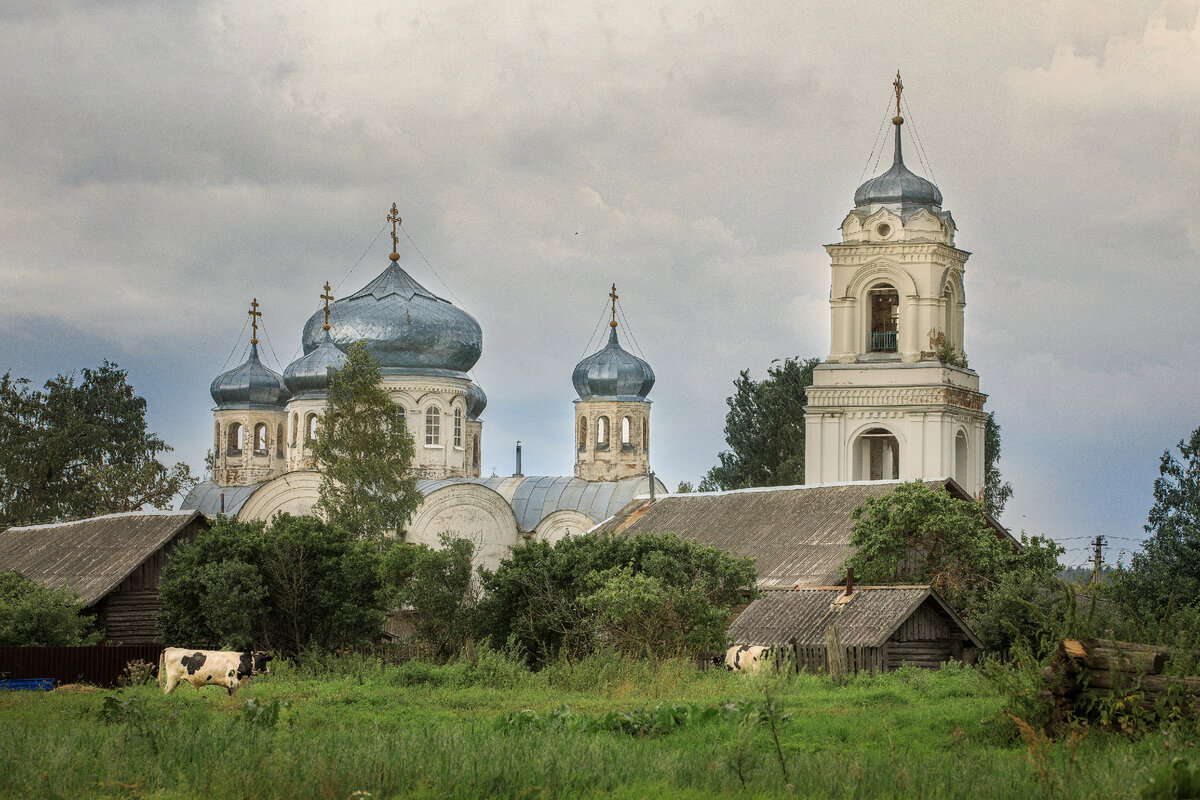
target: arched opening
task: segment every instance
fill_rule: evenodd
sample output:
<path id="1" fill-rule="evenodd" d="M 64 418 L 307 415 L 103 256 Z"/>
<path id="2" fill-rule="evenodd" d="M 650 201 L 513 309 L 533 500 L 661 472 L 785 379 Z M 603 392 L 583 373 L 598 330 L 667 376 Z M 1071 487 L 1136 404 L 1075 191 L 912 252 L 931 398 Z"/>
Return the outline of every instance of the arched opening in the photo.
<path id="1" fill-rule="evenodd" d="M 897 352 L 898 346 L 899 296 L 893 285 L 885 283 L 875 285 L 868 293 L 869 323 L 867 335 L 867 352 Z"/>
<path id="2" fill-rule="evenodd" d="M 946 343 L 950 348 L 956 348 L 957 345 L 955 337 L 954 326 L 954 308 L 955 306 L 953 292 L 948 284 L 942 296 L 942 320 L 941 329 L 945 337 Z"/>
<path id="3" fill-rule="evenodd" d="M 218 452 L 220 448 L 220 423 L 214 423 L 214 453 Z"/>
<path id="4" fill-rule="evenodd" d="M 227 449 L 229 455 L 240 455 L 242 450 L 243 440 L 243 429 L 241 424 L 236 422 L 229 425 L 227 432 Z"/>
<path id="5" fill-rule="evenodd" d="M 311 412 L 306 416 L 305 423 L 305 440 L 306 446 L 315 441 L 317 437 L 317 424 L 318 418 L 317 414 Z"/>
<path id="6" fill-rule="evenodd" d="M 292 418 L 291 429 L 291 436 L 290 443 L 292 447 L 296 447 L 299 434 L 299 417 L 298 413 L 294 413 Z"/>
<path id="7" fill-rule="evenodd" d="M 602 416 L 597 419 L 597 426 L 596 445 L 597 449 L 607 449 L 609 442 L 609 421 L 606 416 Z"/>
<path id="8" fill-rule="evenodd" d="M 578 430 L 578 450 L 583 452 L 586 448 L 587 442 L 587 437 L 588 421 L 586 416 L 581 416 L 579 419 Z"/>
<path id="9" fill-rule="evenodd" d="M 276 447 L 276 456 L 279 458 L 283 458 L 284 454 L 284 427 L 282 423 L 277 424 Z"/>
<path id="10" fill-rule="evenodd" d="M 649 449 L 649 418 L 644 415 L 642 423 L 642 448 L 644 453 L 648 453 Z"/>
<path id="11" fill-rule="evenodd" d="M 462 410 L 455 407 L 453 419 L 453 439 L 454 447 L 462 448 Z"/>
<path id="12" fill-rule="evenodd" d="M 261 422 L 256 424 L 253 430 L 253 448 L 255 455 L 266 455 L 268 450 L 267 437 L 267 425 Z"/>
<path id="13" fill-rule="evenodd" d="M 623 449 L 633 449 L 631 438 L 632 422 L 631 417 L 623 416 L 621 424 L 621 440 Z"/>
<path id="14" fill-rule="evenodd" d="M 855 480 L 894 480 L 899 478 L 899 442 L 892 433 L 882 428 L 873 428 L 868 430 L 859 437 L 854 446 L 854 458 Z"/>
<path id="15" fill-rule="evenodd" d="M 480 466 L 481 461 L 480 452 L 480 444 L 479 437 L 477 436 L 472 437 L 473 467 L 477 470 Z"/>
<path id="16" fill-rule="evenodd" d="M 426 409 L 425 420 L 425 445 L 440 445 L 440 413 L 436 406 L 430 406 Z"/>
<path id="17" fill-rule="evenodd" d="M 969 485 L 967 480 L 969 469 L 968 443 L 965 432 L 960 430 L 955 437 L 955 469 L 954 478 L 964 485 Z"/>

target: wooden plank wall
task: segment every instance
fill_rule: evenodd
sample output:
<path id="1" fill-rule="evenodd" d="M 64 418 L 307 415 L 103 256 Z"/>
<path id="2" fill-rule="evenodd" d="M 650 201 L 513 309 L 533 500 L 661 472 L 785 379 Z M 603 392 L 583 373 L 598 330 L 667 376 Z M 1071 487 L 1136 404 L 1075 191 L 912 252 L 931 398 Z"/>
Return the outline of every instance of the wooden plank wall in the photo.
<path id="1" fill-rule="evenodd" d="M 115 686 L 128 662 L 139 660 L 152 664 L 157 669 L 158 660 L 163 648 L 159 646 L 130 646 L 112 647 L 99 645 L 84 647 L 0 647 L 0 673 L 12 678 L 53 678 L 58 684 L 71 683 L 86 683 L 104 686 Z"/>

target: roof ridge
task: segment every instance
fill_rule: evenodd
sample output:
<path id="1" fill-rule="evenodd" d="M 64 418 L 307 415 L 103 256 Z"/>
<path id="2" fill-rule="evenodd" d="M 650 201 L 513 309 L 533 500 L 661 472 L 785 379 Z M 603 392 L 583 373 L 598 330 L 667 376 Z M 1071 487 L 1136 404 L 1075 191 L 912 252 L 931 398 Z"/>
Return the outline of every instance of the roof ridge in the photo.
<path id="1" fill-rule="evenodd" d="M 18 531 L 26 531 L 42 529 L 63 527 L 118 518 L 162 516 L 184 516 L 201 513 L 197 510 L 183 509 L 179 510 L 165 509 L 151 509 L 128 512 L 118 512 L 73 520 L 24 526 L 15 526 L 5 529 L 4 533 Z"/>

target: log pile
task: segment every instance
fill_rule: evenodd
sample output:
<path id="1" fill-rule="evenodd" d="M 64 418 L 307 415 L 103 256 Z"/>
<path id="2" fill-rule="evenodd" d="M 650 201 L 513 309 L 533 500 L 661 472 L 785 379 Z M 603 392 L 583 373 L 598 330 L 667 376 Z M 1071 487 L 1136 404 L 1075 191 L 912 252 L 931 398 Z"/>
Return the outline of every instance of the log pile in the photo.
<path id="1" fill-rule="evenodd" d="M 1191 705 L 1200 699 L 1200 677 L 1162 675 L 1167 659 L 1174 654 L 1171 648 L 1105 639 L 1064 639 L 1058 643 L 1050 662 L 1043 670 L 1044 687 L 1040 696 L 1051 704 L 1051 722 L 1059 723 L 1072 713 L 1082 717 L 1099 699 L 1117 694 L 1123 697 L 1135 697 L 1145 708 L 1154 708 L 1162 696 L 1168 693 Z"/>

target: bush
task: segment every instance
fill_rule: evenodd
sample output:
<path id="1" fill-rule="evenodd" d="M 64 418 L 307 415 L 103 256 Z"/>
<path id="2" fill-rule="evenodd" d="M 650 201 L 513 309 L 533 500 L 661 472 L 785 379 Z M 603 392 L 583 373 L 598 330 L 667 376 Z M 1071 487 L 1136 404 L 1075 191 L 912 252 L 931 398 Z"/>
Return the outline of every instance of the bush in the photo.
<path id="1" fill-rule="evenodd" d="M 414 621 L 417 635 L 428 648 L 431 656 L 438 659 L 448 658 L 460 652 L 474 632 L 476 607 L 478 600 L 478 585 L 471 574 L 475 547 L 472 542 L 442 534 L 442 549 L 435 550 L 424 545 L 394 544 L 384 556 L 381 569 L 383 586 L 393 609 L 407 608 L 415 612 Z"/>
<path id="2" fill-rule="evenodd" d="M 14 570 L 0 571 L 0 646 L 73 646 L 94 644 L 100 639 L 99 634 L 93 630 L 93 619 L 82 614 L 82 607 L 74 593 L 64 587 L 49 589 Z"/>

